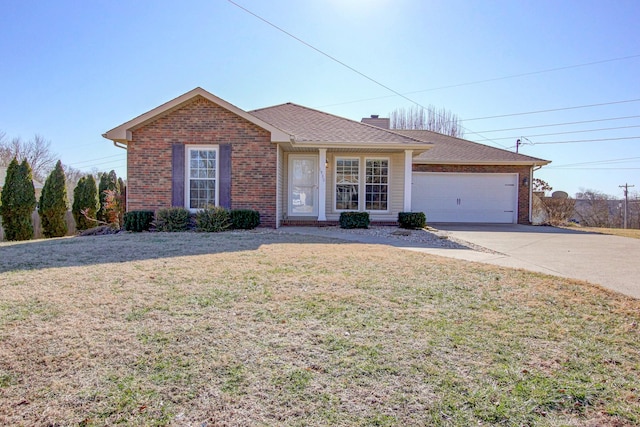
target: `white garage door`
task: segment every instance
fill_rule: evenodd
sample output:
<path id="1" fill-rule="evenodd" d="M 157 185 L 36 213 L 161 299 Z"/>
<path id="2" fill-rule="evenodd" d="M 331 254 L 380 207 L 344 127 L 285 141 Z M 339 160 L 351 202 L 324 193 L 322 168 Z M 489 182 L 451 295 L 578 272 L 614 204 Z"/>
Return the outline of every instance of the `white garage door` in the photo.
<path id="1" fill-rule="evenodd" d="M 429 223 L 441 222 L 509 223 L 517 223 L 517 192 L 518 174 L 433 173 L 419 172 L 414 172 L 412 186 L 412 212 L 424 212 Z"/>

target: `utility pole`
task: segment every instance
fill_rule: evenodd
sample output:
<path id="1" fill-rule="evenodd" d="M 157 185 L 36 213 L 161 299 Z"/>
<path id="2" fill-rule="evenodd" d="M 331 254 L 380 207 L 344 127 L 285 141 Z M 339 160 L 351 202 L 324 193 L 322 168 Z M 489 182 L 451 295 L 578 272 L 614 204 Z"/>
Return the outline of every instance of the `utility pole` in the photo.
<path id="1" fill-rule="evenodd" d="M 628 188 L 630 188 L 634 187 L 634 185 L 630 185 L 626 182 L 625 185 L 620 185 L 619 188 L 624 188 L 625 203 L 624 204 L 624 229 L 627 229 L 628 207 Z"/>

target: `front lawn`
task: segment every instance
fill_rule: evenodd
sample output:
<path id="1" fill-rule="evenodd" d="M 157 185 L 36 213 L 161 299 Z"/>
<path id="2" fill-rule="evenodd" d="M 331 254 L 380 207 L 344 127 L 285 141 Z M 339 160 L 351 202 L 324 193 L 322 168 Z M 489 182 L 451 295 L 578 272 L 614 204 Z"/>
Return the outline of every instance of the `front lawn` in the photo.
<path id="1" fill-rule="evenodd" d="M 627 426 L 640 424 L 640 302 L 578 282 L 537 274 L 429 256 L 386 246 L 336 242 L 328 239 L 263 232 L 229 232 L 220 234 L 170 233 L 125 234 L 16 243 L 0 243 L 0 425 L 164 425 L 197 426 L 238 425 L 386 425 Z"/>

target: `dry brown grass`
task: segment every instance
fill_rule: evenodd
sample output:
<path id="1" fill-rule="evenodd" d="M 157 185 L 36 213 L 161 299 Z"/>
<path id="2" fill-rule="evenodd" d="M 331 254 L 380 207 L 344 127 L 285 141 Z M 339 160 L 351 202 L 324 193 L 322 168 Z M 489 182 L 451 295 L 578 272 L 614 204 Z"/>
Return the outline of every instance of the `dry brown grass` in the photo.
<path id="1" fill-rule="evenodd" d="M 640 239 L 640 230 L 636 229 L 630 229 L 610 228 L 588 227 L 579 227 L 579 230 L 587 232 L 591 232 L 603 234 L 616 235 L 616 236 Z M 576 227 L 571 227 L 572 229 L 576 229 Z"/>
<path id="2" fill-rule="evenodd" d="M 634 425 L 640 422 L 639 338 L 640 302 L 584 284 L 542 275 L 428 256 L 385 246 L 342 243 L 320 238 L 259 232 L 211 234 L 179 233 L 124 234 L 0 245 L 0 424 L 13 425 L 318 425 Z"/>

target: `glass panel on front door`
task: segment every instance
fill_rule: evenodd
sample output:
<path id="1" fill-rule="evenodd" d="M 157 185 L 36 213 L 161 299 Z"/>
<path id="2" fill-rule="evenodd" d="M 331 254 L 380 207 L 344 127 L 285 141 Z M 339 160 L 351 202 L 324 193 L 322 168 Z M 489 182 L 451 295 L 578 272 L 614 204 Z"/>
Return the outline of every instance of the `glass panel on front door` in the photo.
<path id="1" fill-rule="evenodd" d="M 292 157 L 290 163 L 290 181 L 289 202 L 290 215 L 305 216 L 303 215 L 313 216 L 317 216 L 317 158 L 311 157 L 302 157 L 296 158 Z"/>

